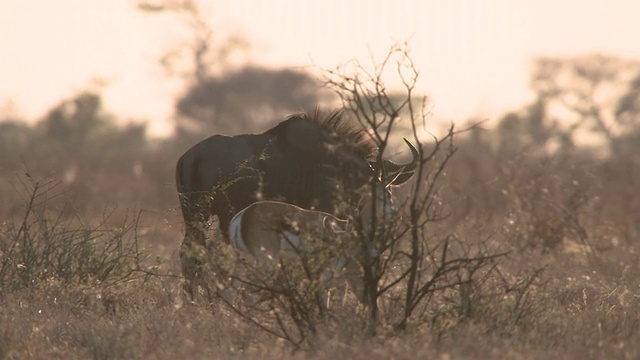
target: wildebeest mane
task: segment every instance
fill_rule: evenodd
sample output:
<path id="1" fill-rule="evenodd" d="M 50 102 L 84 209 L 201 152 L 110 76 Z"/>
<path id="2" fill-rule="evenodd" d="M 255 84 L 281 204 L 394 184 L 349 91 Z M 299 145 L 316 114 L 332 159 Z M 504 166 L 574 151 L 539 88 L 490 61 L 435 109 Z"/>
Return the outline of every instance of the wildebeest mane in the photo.
<path id="1" fill-rule="evenodd" d="M 335 145 L 340 147 L 347 152 L 360 158 L 373 158 L 376 156 L 378 147 L 372 138 L 362 126 L 346 115 L 345 111 L 341 110 L 336 110 L 328 112 L 324 112 L 317 108 L 311 112 L 303 112 L 289 116 L 284 122 L 296 119 L 301 119 L 312 123 L 318 126 L 325 137 L 324 141 L 328 144 Z"/>

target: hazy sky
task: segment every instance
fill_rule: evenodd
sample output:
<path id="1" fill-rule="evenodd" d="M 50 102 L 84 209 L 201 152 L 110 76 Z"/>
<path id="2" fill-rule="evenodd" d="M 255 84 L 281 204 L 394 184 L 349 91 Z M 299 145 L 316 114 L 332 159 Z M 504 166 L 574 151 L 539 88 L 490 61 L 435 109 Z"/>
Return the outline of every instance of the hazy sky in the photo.
<path id="1" fill-rule="evenodd" d="M 634 0 L 371 0 L 323 0 L 311 1 L 289 0 L 202 0 L 203 10 L 218 38 L 227 33 L 239 33 L 250 41 L 249 62 L 271 66 L 303 66 L 312 64 L 332 68 L 351 59 L 367 60 L 370 52 L 381 57 L 394 42 L 409 40 L 413 58 L 420 73 L 420 90 L 431 96 L 436 117 L 460 121 L 474 114 L 490 118 L 528 102 L 527 78 L 531 59 L 537 55 L 566 55 L 602 52 L 640 59 L 640 0 Z M 154 17 L 138 12 L 134 0 L 1 0 L 0 5 L 0 109 L 14 107 L 26 118 L 37 118 L 58 101 L 88 87 L 98 78 L 107 82 L 105 92 L 107 108 L 121 117 L 165 121 L 170 115 L 178 86 L 164 77 L 156 61 L 165 51 L 184 39 L 176 19 Z"/>

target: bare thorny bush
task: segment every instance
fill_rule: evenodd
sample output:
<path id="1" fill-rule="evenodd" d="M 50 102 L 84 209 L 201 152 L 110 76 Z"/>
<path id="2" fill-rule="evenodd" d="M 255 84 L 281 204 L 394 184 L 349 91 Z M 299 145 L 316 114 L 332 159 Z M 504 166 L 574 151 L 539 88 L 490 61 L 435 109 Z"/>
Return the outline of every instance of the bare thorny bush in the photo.
<path id="1" fill-rule="evenodd" d="M 414 93 L 418 75 L 405 45 L 392 48 L 382 62 L 373 64 L 373 70 L 357 62 L 324 72 L 325 83 L 338 94 L 346 111 L 366 129 L 379 148 L 376 161 L 380 166 L 383 155 L 391 149 L 391 141 L 397 133 L 408 134 L 412 143 L 416 144 L 420 160 L 410 187 L 397 197 L 393 215 L 381 215 L 380 209 L 388 205 L 376 195 L 375 178 L 370 183 L 371 214 L 360 214 L 373 220 L 371 226 L 362 226 L 363 219 L 354 219 L 354 232 L 334 244 L 313 247 L 314 252 L 302 253 L 294 261 L 280 262 L 278 271 L 267 274 L 247 259 L 239 258 L 224 244 L 212 251 L 211 272 L 216 273 L 217 295 L 231 312 L 270 334 L 285 340 L 295 348 L 314 347 L 327 336 L 333 336 L 334 340 L 348 342 L 355 338 L 366 339 L 378 334 L 387 335 L 396 334 L 425 325 L 437 332 L 445 331 L 447 327 L 468 319 L 479 318 L 491 301 L 507 299 L 510 317 L 503 322 L 520 322 L 530 306 L 529 293 L 540 271 L 514 277 L 500 272 L 499 263 L 509 252 L 499 248 L 492 239 L 496 234 L 486 234 L 439 225 L 447 219 L 447 202 L 441 192 L 448 162 L 455 155 L 454 137 L 459 133 L 452 124 L 443 136 L 432 135 L 428 142 L 424 137 L 429 117 L 427 99 L 416 97 Z M 359 249 L 353 259 L 357 264 L 360 286 L 351 286 L 355 296 L 348 294 L 334 295 L 327 306 L 322 296 L 335 287 L 335 283 L 323 281 L 323 274 L 334 258 L 350 247 Z M 390 71 L 395 71 L 404 88 L 402 92 L 388 93 L 382 78 Z M 233 287 L 239 290 L 230 298 L 228 288 Z"/>
<path id="2" fill-rule="evenodd" d="M 27 173 L 26 177 L 17 177 L 15 190 L 21 197 L 24 203 L 24 208 L 19 221 L 15 223 L 5 222 L 0 230 L 0 300 L 9 294 L 23 290 L 34 290 L 49 286 L 81 288 L 85 288 L 104 293 L 108 293 L 111 289 L 136 281 L 146 282 L 151 278 L 156 278 L 159 263 L 150 263 L 144 250 L 139 246 L 138 233 L 140 214 L 125 218 L 121 224 L 113 226 L 107 224 L 113 211 L 106 208 L 102 221 L 98 224 L 91 224 L 68 205 L 61 208 L 53 205 L 54 200 L 65 195 L 55 180 L 42 179 L 38 180 L 31 178 Z"/>
<path id="3" fill-rule="evenodd" d="M 370 71 L 356 62 L 355 69 L 346 73 L 341 69 L 326 72 L 328 83 L 338 92 L 346 109 L 366 128 L 379 146 L 378 163 L 382 162 L 382 155 L 389 146 L 392 135 L 404 126 L 409 128 L 412 142 L 416 143 L 420 156 L 420 163 L 414 175 L 415 181 L 400 202 L 397 213 L 390 219 L 377 219 L 378 223 L 367 232 L 358 235 L 364 250 L 371 246 L 378 249 L 379 257 L 362 256 L 365 318 L 365 333 L 370 337 L 386 325 L 395 331 L 405 330 L 411 325 L 419 325 L 443 314 L 444 305 L 454 292 L 459 299 L 452 304 L 460 318 L 467 316 L 478 303 L 471 302 L 482 285 L 496 268 L 498 260 L 507 254 L 491 244 L 490 237 L 484 237 L 478 232 L 475 239 L 464 238 L 454 229 L 443 229 L 435 225 L 447 218 L 447 202 L 441 193 L 446 167 L 456 150 L 454 139 L 459 132 L 451 125 L 443 136 L 432 135 L 428 146 L 421 135 L 426 132 L 429 116 L 426 97 L 416 98 L 414 94 L 418 74 L 405 45 L 392 48 L 385 59 Z M 395 71 L 404 89 L 401 96 L 389 94 L 382 80 L 383 75 L 390 70 Z M 383 316 L 379 317 L 378 308 L 384 309 Z"/>

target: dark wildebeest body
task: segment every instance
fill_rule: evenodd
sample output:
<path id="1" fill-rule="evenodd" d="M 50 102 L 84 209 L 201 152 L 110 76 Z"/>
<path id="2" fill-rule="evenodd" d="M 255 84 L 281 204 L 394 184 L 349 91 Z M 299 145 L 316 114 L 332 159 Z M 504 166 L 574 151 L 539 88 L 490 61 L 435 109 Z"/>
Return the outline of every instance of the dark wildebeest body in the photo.
<path id="1" fill-rule="evenodd" d="M 228 240 L 229 222 L 235 214 L 256 201 L 263 200 L 278 200 L 304 208 L 342 215 L 357 207 L 360 189 L 374 178 L 386 181 L 386 174 L 391 174 L 389 182 L 395 186 L 406 181 L 411 177 L 417 161 L 417 151 L 408 141 L 414 160 L 408 165 L 399 165 L 384 159 L 383 169 L 375 170 L 374 160 L 377 153 L 376 144 L 362 128 L 346 121 L 340 112 L 334 112 L 324 116 L 317 111 L 313 114 L 299 114 L 290 117 L 265 133 L 254 135 L 225 136 L 217 135 L 204 140 L 191 148 L 178 160 L 176 171 L 176 182 L 186 229 L 180 253 L 186 292 L 194 299 L 196 288 L 194 282 L 200 275 L 200 254 L 207 251 L 205 232 L 209 218 L 214 214 L 219 220 L 219 228 L 224 238 Z"/>

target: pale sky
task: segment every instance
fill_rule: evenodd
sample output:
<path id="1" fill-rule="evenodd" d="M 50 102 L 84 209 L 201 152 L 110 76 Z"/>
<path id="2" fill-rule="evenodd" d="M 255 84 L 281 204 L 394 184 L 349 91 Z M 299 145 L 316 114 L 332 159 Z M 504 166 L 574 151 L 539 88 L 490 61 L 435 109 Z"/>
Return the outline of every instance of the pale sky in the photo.
<path id="1" fill-rule="evenodd" d="M 354 58 L 367 62 L 370 53 L 379 58 L 396 42 L 409 41 L 415 65 L 420 73 L 419 89 L 431 97 L 434 116 L 443 119 L 462 121 L 472 116 L 494 118 L 529 101 L 527 82 L 531 58 L 540 55 L 569 55 L 601 52 L 625 57 L 640 58 L 640 0 L 634 0 L 323 0 L 311 1 L 289 0 L 202 0 L 203 9 L 216 35 L 239 33 L 250 41 L 249 62 L 259 65 L 300 67 L 315 64 L 329 69 Z M 176 82 L 165 78 L 156 60 L 168 49 L 184 39 L 176 19 L 149 16 L 138 11 L 133 0 L 1 0 L 0 5 L 0 110 L 10 108 L 29 119 L 39 118 L 59 101 L 89 87 L 98 79 L 108 82 L 104 92 L 107 109 L 122 118 L 146 119 L 153 123 L 156 131 L 170 117 L 178 87 Z"/>

